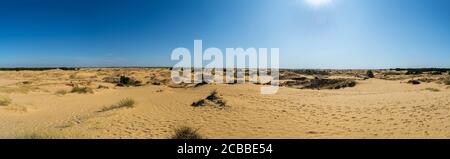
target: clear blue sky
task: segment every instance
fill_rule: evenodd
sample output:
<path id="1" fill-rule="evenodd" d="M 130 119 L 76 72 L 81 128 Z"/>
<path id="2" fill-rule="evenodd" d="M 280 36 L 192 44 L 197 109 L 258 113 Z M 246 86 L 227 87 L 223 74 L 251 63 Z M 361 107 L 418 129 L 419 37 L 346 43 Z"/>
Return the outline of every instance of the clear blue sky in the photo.
<path id="1" fill-rule="evenodd" d="M 287 68 L 384 68 L 407 67 L 450 67 L 450 1 L 446 0 L 188 0 L 30 0 L 0 0 L 0 67 L 37 66 L 171 66 L 170 55 L 173 49 L 179 47 L 192 48 L 194 39 L 202 39 L 204 47 L 217 47 L 223 50 L 228 47 L 280 48 L 280 66 Z"/>

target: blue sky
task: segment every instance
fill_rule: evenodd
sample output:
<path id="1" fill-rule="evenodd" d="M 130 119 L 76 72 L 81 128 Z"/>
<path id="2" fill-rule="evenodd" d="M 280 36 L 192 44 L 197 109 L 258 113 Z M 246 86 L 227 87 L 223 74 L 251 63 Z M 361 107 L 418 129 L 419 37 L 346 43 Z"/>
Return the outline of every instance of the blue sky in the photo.
<path id="1" fill-rule="evenodd" d="M 384 68 L 407 67 L 450 67 L 450 1 L 446 0 L 188 0 L 14 0 L 0 0 L 0 67 L 73 66 L 171 66 L 176 62 L 170 61 L 171 51 L 178 47 L 192 48 L 194 39 L 203 39 L 203 47 L 217 47 L 223 50 L 228 47 L 280 48 L 280 66 L 286 68 Z"/>

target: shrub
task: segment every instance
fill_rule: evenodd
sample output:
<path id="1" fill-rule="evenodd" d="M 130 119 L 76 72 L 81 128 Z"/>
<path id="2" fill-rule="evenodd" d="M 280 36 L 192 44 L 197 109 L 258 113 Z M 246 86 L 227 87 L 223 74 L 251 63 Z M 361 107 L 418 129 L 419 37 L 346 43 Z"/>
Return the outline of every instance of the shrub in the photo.
<path id="1" fill-rule="evenodd" d="M 190 127 L 182 126 L 184 127 L 177 128 L 173 131 L 175 131 L 175 134 L 170 138 L 173 139 L 203 139 L 204 137 L 198 133 L 198 129 L 194 129 Z"/>
<path id="2" fill-rule="evenodd" d="M 87 87 L 73 87 L 71 91 L 69 92 L 74 93 L 84 94 L 89 93 L 93 93 L 93 90 L 91 88 Z"/>
<path id="3" fill-rule="evenodd" d="M 129 98 L 124 98 L 126 99 L 123 99 L 116 104 L 106 107 L 103 108 L 99 111 L 97 112 L 104 112 L 116 109 L 123 108 L 133 108 L 135 105 L 135 101 L 133 99 Z"/>
<path id="4" fill-rule="evenodd" d="M 416 85 L 420 84 L 420 81 L 416 80 L 410 80 L 406 83 Z"/>
<path id="5" fill-rule="evenodd" d="M 371 78 L 375 78 L 375 77 L 372 71 L 370 70 L 368 70 L 366 74 L 367 76 L 367 77 Z"/>
<path id="6" fill-rule="evenodd" d="M 117 86 L 122 86 L 120 87 L 127 86 L 139 86 L 143 83 L 142 82 L 126 76 L 121 76 L 119 80 L 119 84 L 118 82 Z"/>

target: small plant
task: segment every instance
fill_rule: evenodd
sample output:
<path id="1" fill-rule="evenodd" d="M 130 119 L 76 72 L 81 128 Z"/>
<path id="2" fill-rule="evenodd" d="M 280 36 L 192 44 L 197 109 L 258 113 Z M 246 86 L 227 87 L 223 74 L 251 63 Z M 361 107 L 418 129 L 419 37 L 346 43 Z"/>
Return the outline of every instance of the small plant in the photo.
<path id="1" fill-rule="evenodd" d="M 175 134 L 170 138 L 173 139 L 203 139 L 204 137 L 198 133 L 198 129 L 191 128 L 191 127 L 184 126 L 182 127 L 177 128 L 173 131 L 175 131 Z"/>
<path id="2" fill-rule="evenodd" d="M 366 74 L 368 78 L 375 78 L 374 73 L 370 70 L 368 70 Z"/>
<path id="3" fill-rule="evenodd" d="M 10 98 L 6 97 L 0 97 L 0 106 L 7 106 L 12 103 L 11 102 L 12 100 Z"/>
<path id="4" fill-rule="evenodd" d="M 104 112 L 116 109 L 123 108 L 133 108 L 135 105 L 135 101 L 133 99 L 129 98 L 124 98 L 126 99 L 123 99 L 117 103 L 117 104 L 102 108 L 100 111 L 97 112 Z"/>
<path id="5" fill-rule="evenodd" d="M 89 93 L 93 93 L 93 90 L 91 88 L 87 87 L 73 87 L 71 91 L 69 92 L 74 93 L 84 94 Z"/>
<path id="6" fill-rule="evenodd" d="M 421 84 L 421 82 L 417 80 L 410 80 L 406 83 L 416 85 Z"/>

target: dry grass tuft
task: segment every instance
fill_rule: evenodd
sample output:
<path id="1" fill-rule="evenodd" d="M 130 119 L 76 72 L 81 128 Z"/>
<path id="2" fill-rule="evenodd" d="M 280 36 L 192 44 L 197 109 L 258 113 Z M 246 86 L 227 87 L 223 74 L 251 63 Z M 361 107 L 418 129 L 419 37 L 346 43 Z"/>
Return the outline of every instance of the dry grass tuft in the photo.
<path id="1" fill-rule="evenodd" d="M 198 129 L 190 128 L 192 127 L 183 126 L 178 128 L 177 128 L 173 131 L 175 131 L 175 134 L 171 136 L 171 139 L 204 139 L 205 137 L 198 133 Z"/>
<path id="2" fill-rule="evenodd" d="M 99 111 L 97 112 L 104 112 L 116 109 L 123 108 L 132 108 L 134 107 L 136 102 L 133 99 L 129 98 L 124 98 L 126 99 L 123 99 L 116 104 L 106 107 L 103 108 Z"/>

